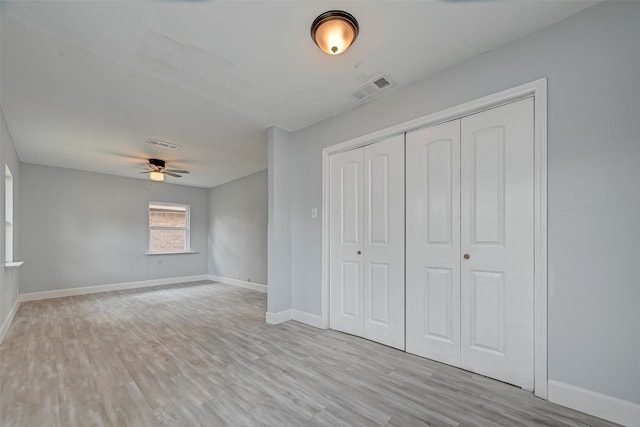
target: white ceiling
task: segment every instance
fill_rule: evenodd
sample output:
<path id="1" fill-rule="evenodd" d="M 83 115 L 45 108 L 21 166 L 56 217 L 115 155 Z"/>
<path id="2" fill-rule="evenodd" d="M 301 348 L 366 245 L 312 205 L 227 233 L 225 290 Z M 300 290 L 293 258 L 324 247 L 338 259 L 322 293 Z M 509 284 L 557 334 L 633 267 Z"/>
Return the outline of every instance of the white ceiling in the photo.
<path id="1" fill-rule="evenodd" d="M 573 15 L 595 2 L 571 1 L 255 1 L 4 1 L 0 3 L 1 24 L 0 101 L 21 161 L 147 179 L 132 167 L 153 156 L 167 160 L 169 167 L 190 169 L 192 174 L 180 179 L 168 178 L 168 182 L 204 187 L 211 187 L 267 168 L 266 129 L 273 125 L 295 131 L 359 105 L 348 95 L 376 76 L 386 72 L 396 83 L 388 92 Z M 338 8 L 349 11 L 359 20 L 360 34 L 354 45 L 343 55 L 331 57 L 321 52 L 310 39 L 309 28 L 314 18 L 324 11 Z M 181 151 L 160 150 L 144 142 L 150 137 L 182 145 Z"/>

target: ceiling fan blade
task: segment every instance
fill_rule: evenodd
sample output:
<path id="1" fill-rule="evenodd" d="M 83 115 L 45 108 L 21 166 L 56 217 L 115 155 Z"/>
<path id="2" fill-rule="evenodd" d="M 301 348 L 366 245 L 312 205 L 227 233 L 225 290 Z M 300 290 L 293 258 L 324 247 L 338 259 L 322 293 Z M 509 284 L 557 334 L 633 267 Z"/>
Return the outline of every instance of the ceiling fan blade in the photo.
<path id="1" fill-rule="evenodd" d="M 163 172 L 164 174 L 165 172 L 165 174 L 170 176 L 179 178 L 182 177 L 181 175 L 166 171 L 165 169 Z"/>
<path id="2" fill-rule="evenodd" d="M 145 170 L 149 167 L 146 166 L 146 164 L 133 165 L 129 165 L 121 164 L 120 167 L 132 169 Z"/>
<path id="3" fill-rule="evenodd" d="M 184 174 L 188 174 L 191 173 L 187 170 L 171 169 L 165 169 L 166 172 L 180 173 Z"/>
<path id="4" fill-rule="evenodd" d="M 139 173 L 141 174 L 147 174 L 155 171 L 148 170 L 150 171 L 145 171 Z"/>

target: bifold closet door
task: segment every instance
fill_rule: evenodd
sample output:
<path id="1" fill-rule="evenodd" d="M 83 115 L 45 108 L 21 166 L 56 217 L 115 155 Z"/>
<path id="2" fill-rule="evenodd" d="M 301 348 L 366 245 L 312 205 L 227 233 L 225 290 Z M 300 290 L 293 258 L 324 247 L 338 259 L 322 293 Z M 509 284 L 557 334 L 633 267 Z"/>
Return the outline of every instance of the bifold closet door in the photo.
<path id="1" fill-rule="evenodd" d="M 405 349 L 405 275 L 404 252 L 405 235 L 404 220 L 404 135 L 399 135 L 364 147 L 365 178 L 364 183 L 364 241 L 364 337 L 400 349 Z"/>
<path id="2" fill-rule="evenodd" d="M 330 162 L 330 302 L 330 328 L 362 337 L 364 331 L 363 314 L 363 270 L 364 258 L 361 253 L 364 249 L 363 236 L 363 152 L 361 148 L 332 155 Z"/>
<path id="3" fill-rule="evenodd" d="M 406 246 L 406 350 L 412 353 L 455 366 L 460 366 L 460 174 L 460 121 L 457 120 L 406 134 L 406 213 L 407 223 Z"/>
<path id="4" fill-rule="evenodd" d="M 533 351 L 534 209 L 534 133 L 533 98 L 528 98 L 436 126 L 407 134 L 406 148 L 407 266 L 407 351 L 478 373 L 529 389 L 533 389 Z"/>
<path id="5" fill-rule="evenodd" d="M 528 98 L 463 118 L 461 122 L 461 300 L 461 367 L 494 378 L 532 390 L 533 386 L 534 340 L 534 227 L 534 99 Z"/>
<path id="6" fill-rule="evenodd" d="M 404 349 L 404 184 L 404 135 L 399 135 L 361 148 L 333 155 L 330 162 L 330 328 L 363 337 L 397 348 Z"/>

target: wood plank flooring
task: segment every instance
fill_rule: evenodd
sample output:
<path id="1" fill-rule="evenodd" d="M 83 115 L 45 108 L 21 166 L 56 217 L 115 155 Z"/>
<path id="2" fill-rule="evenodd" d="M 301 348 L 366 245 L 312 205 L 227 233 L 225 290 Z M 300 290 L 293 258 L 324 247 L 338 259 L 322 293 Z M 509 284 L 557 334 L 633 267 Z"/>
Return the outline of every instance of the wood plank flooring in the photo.
<path id="1" fill-rule="evenodd" d="M 613 424 L 535 398 L 531 393 L 471 373 L 414 356 L 365 340 L 336 332 L 313 328 L 293 321 L 274 326 L 265 324 L 266 296 L 262 293 L 213 282 L 197 282 L 23 303 L 0 349 L 0 426 L 62 426 L 303 426 L 609 426 Z"/>

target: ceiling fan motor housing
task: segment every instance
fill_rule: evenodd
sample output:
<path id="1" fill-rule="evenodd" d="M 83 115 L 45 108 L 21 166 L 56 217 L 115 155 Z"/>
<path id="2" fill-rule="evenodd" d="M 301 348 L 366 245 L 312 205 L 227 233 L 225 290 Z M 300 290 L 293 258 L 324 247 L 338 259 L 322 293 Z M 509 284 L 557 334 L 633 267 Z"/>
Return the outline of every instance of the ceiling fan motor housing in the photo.
<path id="1" fill-rule="evenodd" d="M 165 168 L 165 162 L 164 160 L 156 159 L 149 159 L 149 164 L 150 164 L 157 167 L 161 169 Z"/>

